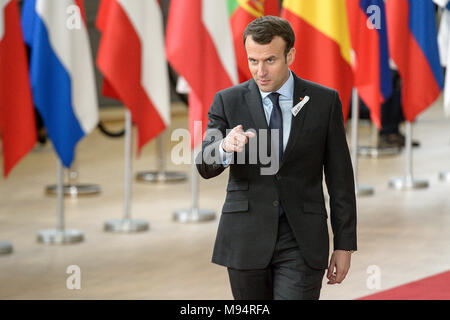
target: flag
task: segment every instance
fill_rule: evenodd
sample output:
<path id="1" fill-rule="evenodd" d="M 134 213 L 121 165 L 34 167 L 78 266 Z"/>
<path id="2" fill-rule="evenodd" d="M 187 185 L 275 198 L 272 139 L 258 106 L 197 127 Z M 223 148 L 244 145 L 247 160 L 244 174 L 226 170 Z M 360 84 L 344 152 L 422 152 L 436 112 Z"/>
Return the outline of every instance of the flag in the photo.
<path id="1" fill-rule="evenodd" d="M 138 152 L 148 142 L 164 130 L 170 123 L 170 102 L 168 72 L 164 49 L 163 28 L 163 20 L 160 6 L 156 0 L 102 0 L 97 18 L 97 27 L 102 33 L 97 60 L 97 64 L 104 77 L 103 94 L 119 100 L 130 110 L 133 121 L 137 126 L 138 132 Z"/>
<path id="2" fill-rule="evenodd" d="M 239 82 L 243 82 L 253 78 L 249 70 L 247 56 L 243 41 L 243 34 L 248 24 L 258 17 L 265 15 L 279 16 L 279 0 L 227 0 L 228 10 L 232 32 L 239 78 Z"/>
<path id="3" fill-rule="evenodd" d="M 397 66 L 402 82 L 402 102 L 403 112 L 406 120 L 411 122 L 437 99 L 443 86 L 443 75 L 439 60 L 436 22 L 433 2 L 429 0 L 386 0 L 386 9 L 390 55 Z"/>
<path id="4" fill-rule="evenodd" d="M 0 130 L 3 146 L 3 168 L 4 176 L 7 177 L 10 172 L 20 159 L 26 155 L 33 147 L 37 139 L 35 117 L 32 102 L 28 71 L 28 65 L 24 41 L 20 23 L 20 17 L 17 0 L 0 0 Z"/>
<path id="5" fill-rule="evenodd" d="M 189 127 L 191 134 L 191 146 L 195 148 L 194 141 L 199 134 L 194 128 L 194 121 L 201 121 L 201 135 L 206 129 L 208 119 L 207 114 L 216 92 L 238 83 L 238 78 L 230 25 L 228 19 L 226 0 L 213 1 L 207 0 L 194 0 L 190 1 L 180 0 L 171 0 L 166 35 L 166 52 L 168 60 L 178 74 L 184 77 L 191 89 L 189 96 Z"/>
<path id="6" fill-rule="evenodd" d="M 359 95 L 369 109 L 371 118 L 374 124 L 381 129 L 381 105 L 392 93 L 392 80 L 389 65 L 389 56 L 386 23 L 385 9 L 383 0 L 347 0 L 347 6 L 350 32 L 352 48 L 354 52 L 354 62 L 353 66 L 354 78 L 354 83 Z"/>
<path id="7" fill-rule="evenodd" d="M 344 121 L 347 117 L 349 112 L 349 106 L 353 82 L 350 38 L 347 15 L 346 0 L 284 0 L 282 4 L 282 12 L 281 16 L 290 22 L 294 30 L 296 37 L 295 47 L 296 51 L 296 57 L 291 69 L 303 78 L 337 90 L 342 101 Z"/>
<path id="8" fill-rule="evenodd" d="M 68 167 L 72 164 L 77 143 L 95 128 L 98 122 L 98 109 L 93 64 L 82 0 L 25 0 L 22 12 L 22 24 L 26 43 L 31 47 L 30 73 L 31 83 L 34 104 L 42 118 L 48 134 L 56 151 L 64 166 Z"/>
<path id="9" fill-rule="evenodd" d="M 447 68 L 445 79 L 444 90 L 444 108 L 446 115 L 450 117 L 450 78 L 449 74 L 450 66 L 450 1 L 446 0 L 435 0 L 435 2 L 443 8 L 439 30 L 438 37 L 438 41 L 440 56 L 441 65 Z"/>

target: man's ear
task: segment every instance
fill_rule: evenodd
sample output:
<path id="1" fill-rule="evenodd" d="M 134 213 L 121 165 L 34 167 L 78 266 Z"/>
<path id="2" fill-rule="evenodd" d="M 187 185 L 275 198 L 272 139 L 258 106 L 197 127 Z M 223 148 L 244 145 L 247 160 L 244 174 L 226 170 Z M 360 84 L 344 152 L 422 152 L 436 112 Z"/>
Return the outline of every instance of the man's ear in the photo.
<path id="1" fill-rule="evenodd" d="M 291 48 L 287 55 L 287 57 L 286 61 L 288 66 L 291 66 L 293 63 L 295 59 L 295 55 L 296 51 L 294 47 L 292 48 Z"/>

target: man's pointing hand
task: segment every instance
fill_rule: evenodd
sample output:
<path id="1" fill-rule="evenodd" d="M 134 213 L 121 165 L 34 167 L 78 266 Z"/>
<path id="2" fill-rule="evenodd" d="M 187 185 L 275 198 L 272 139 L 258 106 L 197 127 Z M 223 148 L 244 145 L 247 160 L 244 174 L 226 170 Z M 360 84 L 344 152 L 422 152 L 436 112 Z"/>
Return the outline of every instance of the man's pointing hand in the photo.
<path id="1" fill-rule="evenodd" d="M 232 129 L 223 141 L 222 143 L 222 147 L 225 152 L 242 152 L 244 147 L 248 142 L 248 138 L 253 138 L 257 135 L 255 133 L 250 131 L 245 132 L 243 131 L 243 127 L 242 125 L 238 125 Z"/>

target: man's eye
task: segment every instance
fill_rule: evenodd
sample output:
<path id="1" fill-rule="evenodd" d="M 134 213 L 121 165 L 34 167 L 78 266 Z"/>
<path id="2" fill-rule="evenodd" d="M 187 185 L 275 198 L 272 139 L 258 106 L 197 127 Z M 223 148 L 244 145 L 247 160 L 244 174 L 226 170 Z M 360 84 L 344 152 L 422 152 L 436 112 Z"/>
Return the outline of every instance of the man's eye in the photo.
<path id="1" fill-rule="evenodd" d="M 271 63 L 274 62 L 274 59 L 270 58 L 266 60 L 268 61 L 267 62 Z"/>

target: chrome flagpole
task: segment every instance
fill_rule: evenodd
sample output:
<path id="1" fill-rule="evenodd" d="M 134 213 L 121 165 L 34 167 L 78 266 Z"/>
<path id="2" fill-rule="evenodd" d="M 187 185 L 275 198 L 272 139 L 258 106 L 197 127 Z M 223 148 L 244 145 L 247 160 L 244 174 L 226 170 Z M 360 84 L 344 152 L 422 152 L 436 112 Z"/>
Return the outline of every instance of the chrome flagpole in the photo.
<path id="1" fill-rule="evenodd" d="M 104 225 L 104 230 L 110 232 L 132 232 L 145 231 L 149 229 L 149 224 L 146 220 L 138 219 L 131 219 L 131 184 L 132 146 L 132 125 L 131 112 L 125 107 L 125 137 L 124 158 L 125 162 L 124 175 L 124 217 L 121 219 L 107 220 Z"/>
<path id="2" fill-rule="evenodd" d="M 166 168 L 166 148 L 165 148 L 167 141 L 166 135 L 167 129 L 157 137 L 158 159 L 158 166 L 156 171 L 149 171 L 139 172 L 136 177 L 137 180 L 143 182 L 174 182 L 183 181 L 187 179 L 187 175 L 183 172 L 167 171 Z M 187 82 L 183 77 L 179 77 L 177 81 L 176 91 L 181 94 L 189 94 L 190 88 Z"/>
<path id="3" fill-rule="evenodd" d="M 399 190 L 404 190 L 421 189 L 429 187 L 428 181 L 415 179 L 413 178 L 412 161 L 412 125 L 410 121 L 406 121 L 405 126 L 406 137 L 405 146 L 406 147 L 405 154 L 405 176 L 402 178 L 393 178 L 389 180 L 389 187 Z"/>
<path id="4" fill-rule="evenodd" d="M 136 178 L 137 181 L 146 182 L 174 182 L 183 181 L 187 179 L 187 175 L 183 172 L 171 171 L 166 171 L 166 130 L 158 136 L 156 140 L 158 152 L 158 165 L 156 171 L 146 171 L 137 173 Z"/>
<path id="5" fill-rule="evenodd" d="M 173 220 L 183 223 L 208 221 L 215 219 L 216 214 L 214 210 L 208 209 L 199 209 L 199 175 L 196 168 L 195 159 L 195 155 L 199 152 L 201 152 L 201 143 L 200 146 L 194 149 L 192 153 L 192 174 L 191 193 L 192 207 L 189 209 L 182 209 L 174 211 Z"/>
<path id="6" fill-rule="evenodd" d="M 444 182 L 450 182 L 450 171 L 444 171 L 439 173 L 439 179 Z"/>
<path id="7" fill-rule="evenodd" d="M 96 195 L 100 193 L 101 189 L 99 185 L 93 184 L 82 184 L 78 183 L 78 176 L 79 176 L 76 159 L 71 166 L 67 171 L 68 175 L 68 184 L 63 185 L 63 192 L 65 196 L 75 197 L 79 196 L 90 195 Z M 57 193 L 57 185 L 51 185 L 46 187 L 46 194 L 48 195 L 55 196 Z"/>
<path id="8" fill-rule="evenodd" d="M 63 165 L 58 155 L 57 157 L 57 193 L 56 191 L 57 199 L 57 215 L 58 213 L 57 228 L 55 229 L 51 229 L 39 231 L 37 237 L 38 242 L 46 244 L 57 244 L 74 243 L 83 241 L 84 237 L 83 233 L 81 231 L 70 229 L 72 230 L 65 230 L 64 205 L 63 182 Z"/>
<path id="9" fill-rule="evenodd" d="M 373 187 L 366 185 L 359 185 L 358 182 L 358 134 L 359 112 L 359 99 L 357 89 L 353 87 L 352 96 L 352 123 L 351 121 L 352 129 L 351 133 L 352 145 L 352 159 L 354 174 L 355 185 L 355 189 L 356 195 L 361 196 L 366 196 L 373 195 L 374 191 Z"/>
<path id="10" fill-rule="evenodd" d="M 381 157 L 398 155 L 401 151 L 401 147 L 396 146 L 384 147 L 378 147 L 378 130 L 377 126 L 371 123 L 372 128 L 371 137 L 371 145 L 367 146 L 358 146 L 358 155 L 360 156 L 372 158 L 377 158 Z"/>

